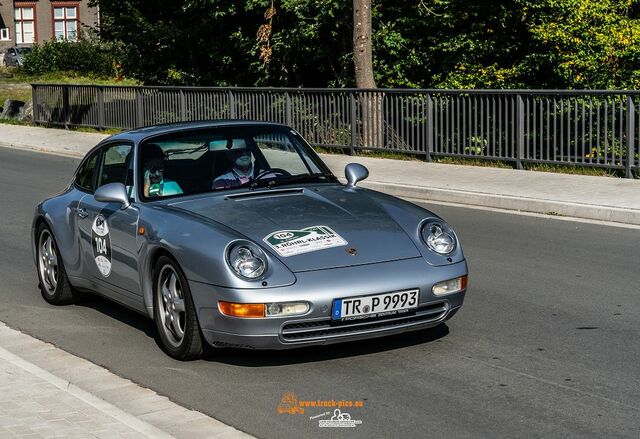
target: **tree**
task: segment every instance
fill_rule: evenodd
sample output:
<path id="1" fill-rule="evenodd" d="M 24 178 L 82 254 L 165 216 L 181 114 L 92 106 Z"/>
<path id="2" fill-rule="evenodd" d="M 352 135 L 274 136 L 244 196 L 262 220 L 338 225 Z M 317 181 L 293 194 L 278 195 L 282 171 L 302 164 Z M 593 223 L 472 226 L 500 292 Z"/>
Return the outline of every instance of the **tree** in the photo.
<path id="1" fill-rule="evenodd" d="M 356 87 L 361 88 L 376 88 L 376 83 L 374 78 L 372 54 L 372 34 L 371 11 L 371 0 L 353 0 L 353 55 L 355 71 L 355 77 Z"/>

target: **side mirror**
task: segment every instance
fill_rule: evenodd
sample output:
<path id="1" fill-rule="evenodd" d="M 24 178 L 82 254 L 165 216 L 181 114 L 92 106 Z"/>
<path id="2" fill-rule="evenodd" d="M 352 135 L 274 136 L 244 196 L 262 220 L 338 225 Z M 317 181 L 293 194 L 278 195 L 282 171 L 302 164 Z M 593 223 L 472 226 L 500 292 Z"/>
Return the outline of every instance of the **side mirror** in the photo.
<path id="1" fill-rule="evenodd" d="M 128 195 L 124 184 L 120 183 L 109 183 L 98 188 L 95 193 L 94 197 L 97 201 L 104 202 L 115 202 L 121 204 L 121 209 L 125 209 L 129 207 L 130 204 Z"/>
<path id="2" fill-rule="evenodd" d="M 369 172 L 367 168 L 361 164 L 355 163 L 351 163 L 346 165 L 345 170 L 345 176 L 347 180 L 347 187 L 355 187 L 358 182 L 364 180 L 369 176 Z"/>

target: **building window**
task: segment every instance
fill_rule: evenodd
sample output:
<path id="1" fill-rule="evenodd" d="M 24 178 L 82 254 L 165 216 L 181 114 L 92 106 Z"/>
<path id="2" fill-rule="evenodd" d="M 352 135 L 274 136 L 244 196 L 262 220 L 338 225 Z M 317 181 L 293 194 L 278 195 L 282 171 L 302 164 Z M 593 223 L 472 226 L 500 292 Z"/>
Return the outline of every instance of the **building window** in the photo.
<path id="1" fill-rule="evenodd" d="M 35 40 L 35 30 L 34 7 L 17 7 L 15 10 L 16 42 L 17 44 L 26 43 L 33 43 Z"/>
<path id="2" fill-rule="evenodd" d="M 0 28 L 0 41 L 9 41 L 10 39 L 10 35 L 9 28 Z"/>
<path id="3" fill-rule="evenodd" d="M 69 6 L 59 7 L 53 7 L 54 29 L 54 37 L 58 40 L 63 40 L 76 41 L 78 32 L 78 8 L 75 6 Z"/>

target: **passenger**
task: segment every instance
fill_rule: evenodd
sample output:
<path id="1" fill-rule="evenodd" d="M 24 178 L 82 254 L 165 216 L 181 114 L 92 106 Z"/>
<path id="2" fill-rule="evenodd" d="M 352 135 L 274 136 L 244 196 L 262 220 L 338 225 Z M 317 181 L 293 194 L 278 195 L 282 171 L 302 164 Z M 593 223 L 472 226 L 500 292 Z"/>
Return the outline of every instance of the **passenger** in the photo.
<path id="1" fill-rule="evenodd" d="M 144 183 L 143 192 L 145 197 L 153 198 L 160 197 L 183 194 L 182 190 L 178 183 L 170 179 L 164 178 L 165 163 L 165 159 L 163 151 L 158 145 L 152 144 L 148 144 L 143 147 L 143 163 Z"/>

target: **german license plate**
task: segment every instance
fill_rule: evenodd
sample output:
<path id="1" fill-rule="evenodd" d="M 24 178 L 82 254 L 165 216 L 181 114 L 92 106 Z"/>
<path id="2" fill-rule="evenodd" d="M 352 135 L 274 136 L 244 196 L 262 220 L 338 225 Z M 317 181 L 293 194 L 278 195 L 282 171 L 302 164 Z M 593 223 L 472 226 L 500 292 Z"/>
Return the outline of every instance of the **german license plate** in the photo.
<path id="1" fill-rule="evenodd" d="M 332 314 L 332 320 L 354 320 L 368 318 L 388 316 L 410 312 L 418 307 L 419 295 L 419 289 L 410 290 L 366 296 L 337 299 L 333 301 Z"/>

